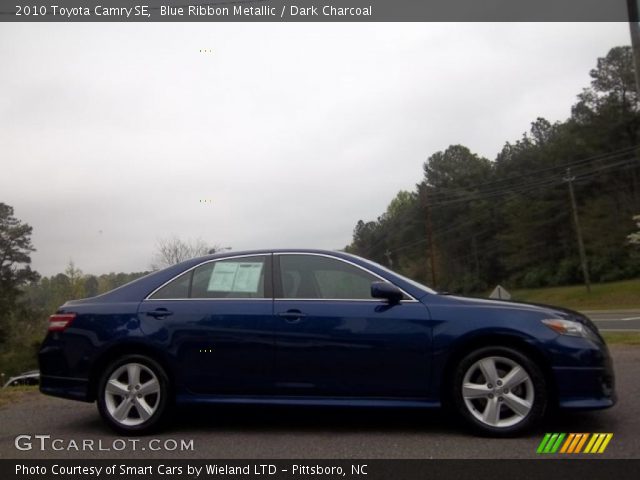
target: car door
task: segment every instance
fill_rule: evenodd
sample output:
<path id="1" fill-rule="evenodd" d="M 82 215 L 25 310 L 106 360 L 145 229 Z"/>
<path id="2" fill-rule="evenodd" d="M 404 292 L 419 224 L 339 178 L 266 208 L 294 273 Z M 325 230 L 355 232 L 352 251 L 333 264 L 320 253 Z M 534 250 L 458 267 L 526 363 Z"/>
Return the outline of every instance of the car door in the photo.
<path id="1" fill-rule="evenodd" d="M 273 389 L 273 372 L 274 350 L 271 259 L 270 255 L 237 256 L 206 262 L 187 272 L 158 290 L 142 303 L 139 314 L 143 330 L 152 341 L 164 348 L 172 358 L 177 382 L 193 393 L 238 395 L 271 393 Z"/>
<path id="2" fill-rule="evenodd" d="M 420 397 L 427 396 L 429 383 L 431 329 L 428 324 L 429 314 L 425 306 L 407 295 L 400 303 L 393 305 L 370 296 L 371 283 L 382 278 L 344 259 L 321 254 L 280 253 L 274 255 L 275 289 L 274 311 L 276 340 L 276 356 L 275 371 L 279 393 L 290 395 Z"/>

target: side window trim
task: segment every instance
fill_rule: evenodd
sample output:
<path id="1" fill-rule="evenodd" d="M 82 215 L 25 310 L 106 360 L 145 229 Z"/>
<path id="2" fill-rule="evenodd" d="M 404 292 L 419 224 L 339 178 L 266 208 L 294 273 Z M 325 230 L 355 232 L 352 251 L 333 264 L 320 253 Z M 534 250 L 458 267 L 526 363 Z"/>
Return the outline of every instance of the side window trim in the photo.
<path id="1" fill-rule="evenodd" d="M 194 300 L 217 301 L 236 301 L 249 300 L 256 301 L 273 300 L 273 254 L 268 252 L 259 254 L 248 254 L 228 256 L 204 261 L 181 272 L 159 286 L 146 296 L 142 301 L 189 301 Z M 264 298 L 192 298 L 193 273 L 197 268 L 210 263 L 238 258 L 250 258 L 252 257 L 264 257 L 264 265 L 265 269 L 264 282 Z M 186 273 L 190 273 L 190 277 L 187 298 L 150 298 L 156 293 L 167 285 Z"/>
<path id="2" fill-rule="evenodd" d="M 192 290 L 194 275 L 195 269 L 191 269 L 189 272 L 189 283 L 188 287 L 187 298 L 190 299 L 192 294 Z"/>
<path id="3" fill-rule="evenodd" d="M 273 256 L 274 299 L 279 300 L 304 301 L 338 301 L 361 302 L 369 302 L 384 303 L 384 299 L 346 299 L 312 298 L 294 298 L 284 297 L 284 292 L 282 284 L 282 275 L 280 263 L 280 257 L 284 255 L 297 255 L 316 256 L 328 258 L 339 261 L 357 268 L 375 277 L 384 282 L 390 283 L 400 289 L 408 298 L 401 300 L 401 303 L 411 303 L 418 302 L 417 299 L 400 287 L 399 287 L 380 275 L 366 268 L 348 260 L 339 257 L 321 253 L 301 252 L 275 252 Z"/>
<path id="4" fill-rule="evenodd" d="M 280 255 L 278 254 L 273 256 L 272 266 L 273 264 L 272 273 L 273 293 L 274 299 L 280 299 L 284 297 L 284 292 L 283 287 L 281 270 L 280 263 Z"/>

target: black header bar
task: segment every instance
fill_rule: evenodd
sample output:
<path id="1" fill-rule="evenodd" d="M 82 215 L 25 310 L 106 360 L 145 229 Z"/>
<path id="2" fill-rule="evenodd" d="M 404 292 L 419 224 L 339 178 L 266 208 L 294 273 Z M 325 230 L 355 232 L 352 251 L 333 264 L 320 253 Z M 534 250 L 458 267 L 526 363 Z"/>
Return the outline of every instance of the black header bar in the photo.
<path id="1" fill-rule="evenodd" d="M 400 479 L 405 480 L 471 480 L 516 478 L 520 480 L 537 479 L 549 479 L 576 480 L 614 478 L 618 480 L 636 479 L 640 464 L 640 459 L 622 460 L 581 458 L 557 460 L 544 458 L 525 460 L 387 460 L 356 459 L 352 460 L 220 460 L 131 460 L 123 459 L 103 460 L 34 460 L 6 459 L 0 460 L 0 477 L 4 480 L 33 479 L 84 480 L 178 480 L 245 479 L 288 480 L 309 478 L 330 480 L 345 479 L 376 480 Z"/>
<path id="2" fill-rule="evenodd" d="M 0 21 L 25 22 L 251 22 L 482 22 L 553 22 L 558 21 L 581 22 L 622 22 L 628 20 L 627 0 L 235 0 L 204 1 L 200 0 L 133 1 L 114 0 L 19 0 L 0 2 Z"/>

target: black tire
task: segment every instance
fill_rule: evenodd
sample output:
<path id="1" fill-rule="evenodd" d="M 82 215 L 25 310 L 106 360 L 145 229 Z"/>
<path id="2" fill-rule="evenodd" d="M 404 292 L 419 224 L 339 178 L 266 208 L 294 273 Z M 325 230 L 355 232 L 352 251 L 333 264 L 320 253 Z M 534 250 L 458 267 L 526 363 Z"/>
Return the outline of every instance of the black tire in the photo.
<path id="1" fill-rule="evenodd" d="M 453 401 L 453 406 L 458 415 L 479 434 L 491 436 L 513 436 L 523 433 L 538 423 L 544 415 L 549 401 L 549 389 L 542 371 L 529 357 L 511 347 L 491 346 L 478 349 L 465 356 L 458 364 L 454 372 L 450 395 Z M 523 369 L 527 379 L 515 385 L 512 392 L 505 383 L 510 377 L 514 382 L 523 376 L 522 370 L 516 370 L 515 365 Z M 491 363 L 497 373 L 495 385 L 487 380 L 490 375 L 484 376 L 485 369 L 489 372 Z M 463 395 L 463 388 L 466 380 L 467 387 Z"/>
<path id="2" fill-rule="evenodd" d="M 98 410 L 104 421 L 116 432 L 123 435 L 145 435 L 157 430 L 162 426 L 173 403 L 169 379 L 165 371 L 159 363 L 152 358 L 142 355 L 125 355 L 110 363 L 103 372 L 98 384 L 97 399 Z M 123 394 L 114 393 L 113 387 L 110 383 L 110 392 L 107 392 L 107 384 L 110 379 L 115 381 L 119 393 L 122 386 L 132 385 L 130 389 L 122 390 Z M 147 385 L 150 392 L 145 395 L 139 394 L 141 385 Z M 135 376 L 129 377 L 129 370 L 135 375 L 136 367 L 139 372 L 137 382 L 130 382 Z M 114 414 L 123 413 L 127 410 L 126 417 L 118 420 Z M 156 386 L 153 380 L 157 381 L 157 392 L 151 392 Z"/>

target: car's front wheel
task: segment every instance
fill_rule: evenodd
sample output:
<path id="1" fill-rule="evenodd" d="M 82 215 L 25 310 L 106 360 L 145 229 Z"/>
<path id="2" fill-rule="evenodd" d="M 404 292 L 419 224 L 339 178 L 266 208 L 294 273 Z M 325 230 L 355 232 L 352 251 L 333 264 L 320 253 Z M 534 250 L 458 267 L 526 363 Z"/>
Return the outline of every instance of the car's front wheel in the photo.
<path id="1" fill-rule="evenodd" d="M 508 347 L 487 347 L 472 352 L 462 359 L 455 372 L 453 384 L 453 397 L 456 408 L 465 420 L 482 433 L 499 436 L 518 434 L 537 423 L 544 414 L 548 400 L 548 391 L 543 373 L 533 361 L 518 351 Z"/>
<path id="2" fill-rule="evenodd" d="M 164 369 L 154 360 L 146 356 L 138 355 L 128 355 L 118 359 L 110 364 L 104 371 L 100 381 L 97 401 L 100 414 L 112 429 L 122 434 L 142 434 L 147 433 L 159 426 L 165 415 L 169 403 L 169 381 Z"/>

